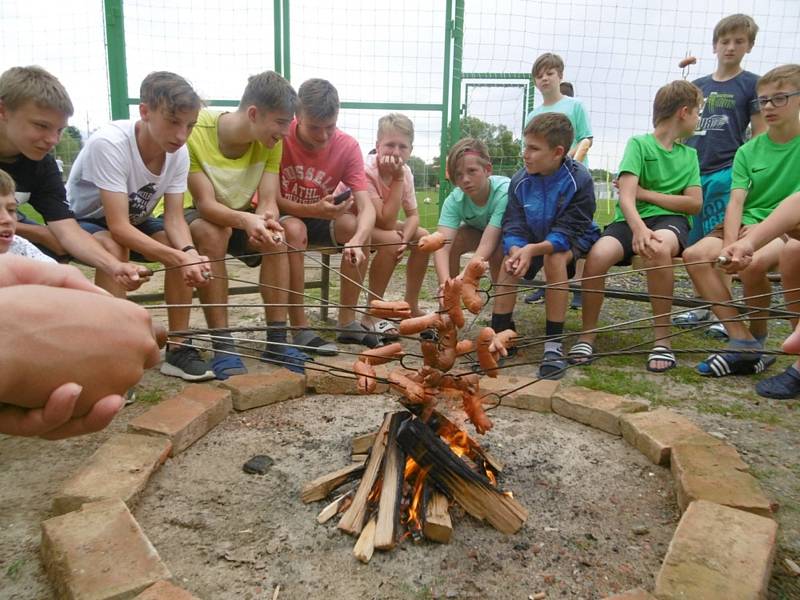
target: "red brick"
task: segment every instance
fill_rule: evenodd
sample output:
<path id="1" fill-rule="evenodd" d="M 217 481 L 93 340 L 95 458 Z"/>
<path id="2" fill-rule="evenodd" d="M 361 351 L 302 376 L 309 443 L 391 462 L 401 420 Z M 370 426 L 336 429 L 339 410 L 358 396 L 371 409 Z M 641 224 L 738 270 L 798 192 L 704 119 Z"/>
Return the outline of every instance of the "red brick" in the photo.
<path id="1" fill-rule="evenodd" d="M 136 596 L 133 600 L 198 600 L 198 598 L 187 591 L 172 584 L 166 581 L 161 581 L 146 589 L 143 593 Z"/>
<path id="2" fill-rule="evenodd" d="M 767 517 L 772 515 L 771 505 L 757 481 L 748 471 L 748 466 L 742 460 L 735 448 L 723 443 L 708 445 L 692 443 L 678 443 L 672 448 L 671 465 L 679 507 L 684 511 L 694 500 L 704 500 L 747 511 Z"/>
<path id="3" fill-rule="evenodd" d="M 554 380 L 535 380 L 534 378 L 509 375 L 500 375 L 496 378 L 483 377 L 480 382 L 480 394 L 484 395 L 489 393 L 500 394 L 525 386 L 501 399 L 501 405 L 516 408 L 541 412 L 550 412 L 552 408 L 552 397 L 560 387 L 560 381 Z M 496 401 L 496 396 L 489 396 L 486 400 Z"/>
<path id="4" fill-rule="evenodd" d="M 218 384 L 231 392 L 234 409 L 241 411 L 272 404 L 304 395 L 306 386 L 306 377 L 282 368 L 278 368 L 266 373 L 253 373 L 233 376 Z"/>
<path id="5" fill-rule="evenodd" d="M 50 519 L 42 523 L 41 553 L 44 567 L 55 588 L 57 597 L 75 600 L 115 600 L 133 597 L 158 581 L 171 578 L 170 573 L 122 500 L 109 500 L 84 505 L 80 510 Z"/>
<path id="6" fill-rule="evenodd" d="M 709 600 L 746 600 L 766 598 L 776 545 L 777 524 L 773 520 L 713 503 L 701 500 L 691 503 L 681 519 L 656 579 L 655 594 L 660 600 L 696 599 Z"/>
<path id="7" fill-rule="evenodd" d="M 656 600 L 656 597 L 644 590 L 639 588 L 631 590 L 622 593 L 607 597 L 603 600 Z"/>
<path id="8" fill-rule="evenodd" d="M 631 399 L 581 387 L 568 387 L 559 389 L 552 397 L 552 411 L 562 416 L 602 430 L 615 435 L 621 435 L 619 419 L 624 414 L 644 411 L 648 409 L 649 404 L 644 401 Z"/>
<path id="9" fill-rule="evenodd" d="M 358 395 L 357 382 L 353 367 L 356 357 L 349 355 L 345 357 L 318 358 L 318 368 L 325 370 L 316 370 L 317 365 L 311 364 L 306 370 L 307 381 L 306 385 L 308 393 L 317 394 L 346 395 Z M 378 394 L 385 393 L 388 389 L 388 385 L 381 381 L 376 381 L 376 389 L 374 393 Z M 385 378 L 388 373 L 384 365 L 375 366 L 377 376 Z M 326 367 L 333 367 L 340 370 L 331 371 Z"/>
<path id="10" fill-rule="evenodd" d="M 182 391 L 157 405 L 131 421 L 128 426 L 128 431 L 149 435 L 166 436 L 172 443 L 171 456 L 177 455 L 203 436 L 225 419 L 231 410 L 231 393 L 216 386 L 205 384 L 193 384 L 185 387 Z"/>
<path id="11" fill-rule="evenodd" d="M 113 499 L 120 499 L 132 508 L 146 485 L 151 475 L 166 459 L 172 447 L 171 442 L 165 438 L 122 433 L 110 437 L 64 485 L 53 501 L 53 509 L 56 514 L 62 514 L 79 509 L 84 503 Z"/>
<path id="12" fill-rule="evenodd" d="M 704 432 L 689 419 L 668 409 L 660 408 L 652 411 L 628 414 L 620 416 L 620 425 L 623 437 L 631 445 L 637 449 L 655 464 L 669 465 L 672 446 L 680 442 L 703 443 L 707 445 L 717 445 L 722 443 Z"/>

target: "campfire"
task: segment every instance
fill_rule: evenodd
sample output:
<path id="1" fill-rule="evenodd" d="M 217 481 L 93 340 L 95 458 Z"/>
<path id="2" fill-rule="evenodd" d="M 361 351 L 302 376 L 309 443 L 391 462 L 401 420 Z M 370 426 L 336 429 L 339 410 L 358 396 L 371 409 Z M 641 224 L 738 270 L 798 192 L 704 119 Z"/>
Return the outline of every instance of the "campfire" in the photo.
<path id="1" fill-rule="evenodd" d="M 372 301 L 370 311 L 375 316 L 399 320 L 399 329 L 402 335 L 420 334 L 423 364 L 418 370 L 393 369 L 387 379 L 406 409 L 385 414 L 380 430 L 353 440 L 352 465 L 309 482 L 303 489 L 302 500 L 308 502 L 321 500 L 347 483 L 359 482 L 322 509 L 317 518 L 320 525 L 341 514 L 338 529 L 357 538 L 353 553 L 362 562 L 369 562 L 375 549 L 390 550 L 404 538 L 449 543 L 452 534 L 451 505 L 456 502 L 468 514 L 508 534 L 518 531 L 527 517 L 527 511 L 512 495 L 497 488 L 498 477 L 502 471 L 502 464 L 487 452 L 464 430 L 436 408 L 441 400 L 461 400 L 461 407 L 480 435 L 491 429 L 492 423 L 483 409 L 479 387 L 480 375 L 472 372 L 450 373 L 458 357 L 475 351 L 482 371 L 488 376 L 496 378 L 498 357 L 505 356 L 516 335 L 512 330 L 496 333 L 489 327 L 481 329 L 475 344 L 470 340 L 458 341 L 458 332 L 465 324 L 462 305 L 477 315 L 483 303 L 476 291 L 478 282 L 487 267 L 485 261 L 477 255 L 468 265 L 462 278 L 449 280 L 445 283 L 441 311 L 420 317 L 411 318 L 408 305 L 403 302 Z M 361 393 L 374 392 L 377 378 L 374 366 L 403 358 L 403 347 L 398 343 L 363 352 L 353 366 Z"/>

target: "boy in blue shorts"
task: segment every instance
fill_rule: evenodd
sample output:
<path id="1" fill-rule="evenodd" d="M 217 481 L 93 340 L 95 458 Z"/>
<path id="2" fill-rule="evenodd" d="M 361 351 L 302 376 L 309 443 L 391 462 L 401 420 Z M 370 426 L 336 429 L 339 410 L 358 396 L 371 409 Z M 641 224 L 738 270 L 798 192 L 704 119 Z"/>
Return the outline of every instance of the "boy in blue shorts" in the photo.
<path id="1" fill-rule="evenodd" d="M 549 285 L 545 294 L 547 340 L 539 373 L 539 378 L 560 379 L 567 365 L 561 343 L 566 315 L 568 294 L 566 287 L 568 279 L 574 274 L 576 260 L 587 253 L 600 234 L 599 228 L 592 220 L 596 205 L 592 178 L 585 166 L 566 155 L 573 141 L 573 129 L 568 117 L 559 113 L 544 113 L 533 118 L 525 128 L 523 157 L 525 166 L 513 176 L 509 187 L 507 208 L 503 220 L 503 246 L 505 261 L 497 283 L 500 293 L 495 299 L 491 325 L 497 331 L 514 328 L 512 317 L 516 294 L 502 292 L 513 291 L 520 278 L 532 279 L 543 266 Z"/>
<path id="2" fill-rule="evenodd" d="M 140 92 L 140 120 L 116 121 L 95 132 L 80 153 L 72 168 L 67 184 L 67 199 L 81 227 L 88 232 L 109 252 L 120 260 L 126 260 L 132 250 L 149 260 L 158 261 L 165 265 L 165 299 L 168 304 L 182 305 L 191 303 L 192 287 L 207 285 L 210 271 L 207 259 L 196 251 L 183 211 L 183 196 L 186 189 L 189 159 L 185 143 L 197 119 L 202 101 L 187 81 L 173 72 L 153 72 L 142 81 Z M 160 372 L 190 381 L 213 379 L 214 374 L 190 342 L 182 338 L 171 338 Z M 171 331 L 187 330 L 189 323 L 189 308 L 170 306 L 167 312 Z M 124 297 L 125 289 L 99 269 L 96 274 L 96 284 L 117 296 Z M 152 217 L 152 211 L 163 195 L 165 206 L 164 221 Z"/>
<path id="3" fill-rule="evenodd" d="M 752 50 L 759 27 L 749 15 L 735 14 L 723 18 L 714 28 L 712 42 L 718 65 L 712 74 L 697 79 L 693 82 L 704 94 L 704 106 L 697 129 L 685 143 L 698 151 L 703 192 L 703 206 L 690 231 L 689 243 L 693 244 L 709 233 L 723 220 L 730 193 L 733 160 L 736 150 L 745 142 L 747 129 L 750 124 L 753 138 L 763 132 L 766 126 L 755 99 L 757 75 L 743 69 L 741 65 L 743 58 Z M 709 312 L 704 309 L 682 313 L 672 320 L 675 325 L 691 325 L 703 319 Z M 718 337 L 725 337 L 724 327 L 716 322 L 708 332 Z"/>
<path id="4" fill-rule="evenodd" d="M 710 356 L 696 367 L 701 375 L 719 377 L 734 374 L 750 374 L 762 371 L 768 362 L 761 354 L 767 334 L 767 314 L 759 310 L 769 307 L 772 288 L 766 274 L 780 263 L 782 267 L 796 264 L 797 258 L 781 236 L 772 240 L 754 253 L 752 262 L 739 273 L 750 320 L 749 325 L 741 319 L 737 308 L 728 306 L 732 298 L 721 272 L 711 264 L 725 246 L 729 246 L 747 233 L 750 228 L 765 220 L 782 201 L 800 190 L 800 64 L 789 64 L 771 70 L 759 79 L 757 100 L 768 127 L 766 132 L 749 141 L 737 150 L 734 160 L 730 197 L 723 222 L 697 243 L 687 249 L 684 256 L 690 276 L 701 297 L 712 304 L 712 310 L 726 328 L 729 338 L 727 350 Z M 709 264 L 687 264 L 706 260 Z"/>
<path id="5" fill-rule="evenodd" d="M 641 255 L 648 267 L 671 266 L 672 258 L 680 255 L 687 242 L 690 215 L 698 212 L 702 204 L 699 167 L 695 150 L 676 141 L 693 133 L 697 124 L 702 97 L 700 89 L 687 81 L 675 81 L 660 88 L 655 97 L 653 107 L 654 133 L 633 137 L 628 142 L 619 169 L 620 200 L 614 220 L 606 229 L 587 257 L 583 285 L 583 332 L 570 351 L 570 359 L 577 364 L 588 362 L 594 354 L 595 331 L 603 301 L 604 276 L 614 264 L 628 264 L 634 254 Z M 669 314 L 672 306 L 674 274 L 670 267 L 647 271 L 647 279 L 654 319 L 654 346 L 647 360 L 647 370 L 660 373 L 676 366 L 676 360 L 671 350 Z"/>

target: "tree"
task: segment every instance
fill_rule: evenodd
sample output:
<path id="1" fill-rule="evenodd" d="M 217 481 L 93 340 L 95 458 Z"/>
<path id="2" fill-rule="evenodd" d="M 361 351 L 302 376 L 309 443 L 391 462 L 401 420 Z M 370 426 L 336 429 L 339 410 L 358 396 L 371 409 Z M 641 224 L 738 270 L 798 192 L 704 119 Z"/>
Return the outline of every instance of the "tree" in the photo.
<path id="1" fill-rule="evenodd" d="M 461 122 L 462 137 L 472 137 L 483 141 L 487 146 L 492 161 L 494 174 L 511 176 L 522 166 L 521 151 L 522 144 L 520 139 L 515 139 L 512 132 L 504 125 L 493 125 L 475 117 L 466 116 Z"/>
<path id="2" fill-rule="evenodd" d="M 411 170 L 414 178 L 416 188 L 433 188 L 438 180 L 438 170 L 434 170 L 433 165 L 426 164 L 423 159 L 412 155 L 407 162 L 407 164 Z"/>
<path id="3" fill-rule="evenodd" d="M 67 126 L 63 132 L 60 140 L 57 144 L 54 151 L 56 157 L 60 158 L 64 163 L 65 175 L 69 175 L 69 170 L 74 162 L 83 145 L 83 143 L 80 131 L 75 126 Z"/>

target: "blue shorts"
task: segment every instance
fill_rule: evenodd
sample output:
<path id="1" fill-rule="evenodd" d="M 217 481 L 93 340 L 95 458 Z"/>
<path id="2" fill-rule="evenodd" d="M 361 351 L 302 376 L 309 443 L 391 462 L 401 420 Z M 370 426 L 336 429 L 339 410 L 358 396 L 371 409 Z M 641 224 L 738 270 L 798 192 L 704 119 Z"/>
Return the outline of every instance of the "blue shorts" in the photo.
<path id="1" fill-rule="evenodd" d="M 164 230 L 164 224 L 162 219 L 158 218 L 149 217 L 141 223 L 133 226 L 148 237 L 152 237 L 154 234 Z M 104 217 L 95 219 L 78 219 L 79 226 L 85 231 L 92 235 L 104 231 L 108 231 L 108 226 Z M 134 250 L 130 251 L 130 260 L 138 262 L 152 262 Z"/>
<path id="2" fill-rule="evenodd" d="M 701 212 L 693 218 L 694 224 L 689 234 L 688 244 L 693 244 L 711 232 L 716 227 L 723 222 L 730 195 L 732 179 L 732 167 L 728 167 L 701 176 L 703 202 Z"/>

